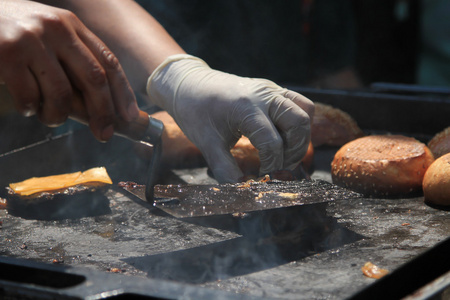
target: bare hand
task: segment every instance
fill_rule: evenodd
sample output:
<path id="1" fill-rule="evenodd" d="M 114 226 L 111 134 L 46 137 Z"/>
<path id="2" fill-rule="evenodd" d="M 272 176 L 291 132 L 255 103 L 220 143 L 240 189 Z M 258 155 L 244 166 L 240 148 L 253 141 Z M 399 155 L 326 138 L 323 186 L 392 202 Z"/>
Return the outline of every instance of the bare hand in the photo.
<path id="1" fill-rule="evenodd" d="M 74 14 L 68 11 L 30 1 L 16 0 L 1 0 L 0 5 L 0 80 L 6 84 L 18 111 L 27 116 L 36 114 L 43 123 L 49 126 L 57 126 L 64 122 L 71 113 L 71 106 L 75 90 L 81 94 L 89 117 L 89 125 L 96 138 L 103 141 L 109 140 L 113 133 L 113 120 L 118 117 L 129 122 L 138 116 L 138 108 L 133 92 L 117 59 L 104 43 L 88 30 Z"/>

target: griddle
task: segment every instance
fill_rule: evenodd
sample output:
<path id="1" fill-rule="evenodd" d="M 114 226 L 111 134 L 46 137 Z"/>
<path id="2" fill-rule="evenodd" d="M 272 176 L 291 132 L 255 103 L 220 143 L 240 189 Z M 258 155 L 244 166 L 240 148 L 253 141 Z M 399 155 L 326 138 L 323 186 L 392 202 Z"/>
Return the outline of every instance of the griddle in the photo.
<path id="1" fill-rule="evenodd" d="M 450 211 L 425 205 L 422 196 L 396 199 L 352 197 L 314 204 L 271 209 L 242 214 L 178 219 L 166 214 L 113 185 L 93 207 L 86 206 L 87 200 L 79 204 L 86 209 L 62 211 L 55 215 L 37 218 L 33 211 L 25 215 L 0 209 L 1 230 L 0 259 L 0 295 L 5 296 L 42 298 L 55 297 L 71 299 L 131 299 L 278 299 L 370 299 L 371 295 L 388 297 L 393 285 L 399 291 L 395 296 L 422 299 L 448 294 Z M 133 153 L 133 142 L 117 138 L 106 144 L 97 143 L 87 131 L 79 130 L 66 134 L 46 138 L 34 144 L 8 152 L 0 157 L 0 181 L 3 185 L 29 177 L 78 170 L 101 165 L 106 166 L 114 182 L 131 181 L 143 185 L 147 166 Z M 448 119 L 435 120 L 434 113 L 450 115 L 450 104 L 445 97 L 427 96 L 405 96 L 341 91 L 309 91 L 310 99 L 322 98 L 332 105 L 353 105 L 355 119 L 364 121 L 360 125 L 367 132 L 400 132 L 425 140 L 448 125 Z M 422 107 L 421 116 L 428 116 L 429 122 L 422 122 L 420 131 L 414 119 L 407 124 L 397 124 L 395 129 L 383 128 L 379 117 L 364 118 L 364 107 L 370 106 L 377 101 L 377 111 L 389 111 L 390 107 Z M 202 165 L 197 168 L 170 170 L 163 168 L 159 184 L 216 184 Z M 332 147 L 316 148 L 314 180 L 330 181 L 329 164 L 337 148 Z M 360 269 L 368 260 L 392 273 L 380 281 L 364 277 Z M 420 298 L 419 289 L 426 298 Z"/>
<path id="2" fill-rule="evenodd" d="M 323 180 L 307 180 L 283 181 L 269 178 L 241 183 L 229 184 L 206 184 L 198 185 L 192 184 L 160 185 L 154 186 L 154 195 L 156 199 L 153 203 L 153 206 L 177 218 L 196 217 L 232 214 L 244 214 L 252 212 L 293 206 L 308 205 L 338 200 L 346 198 L 354 198 L 361 197 L 361 195 L 332 184 Z M 144 201 L 148 199 L 146 195 L 147 189 L 145 185 L 141 185 L 131 182 L 119 183 L 125 190 Z"/>

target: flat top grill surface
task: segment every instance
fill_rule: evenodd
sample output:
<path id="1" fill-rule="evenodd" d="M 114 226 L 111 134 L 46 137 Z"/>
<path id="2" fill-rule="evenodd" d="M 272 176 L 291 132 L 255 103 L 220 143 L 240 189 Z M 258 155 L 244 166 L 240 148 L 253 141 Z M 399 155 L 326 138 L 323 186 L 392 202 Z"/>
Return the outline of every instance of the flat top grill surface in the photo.
<path id="1" fill-rule="evenodd" d="M 12 203 L 9 210 L 0 210 L 0 253 L 1 257 L 20 258 L 56 265 L 80 267 L 106 272 L 116 272 L 120 278 L 132 278 L 161 279 L 196 287 L 264 298 L 291 299 L 345 299 L 376 282 L 362 274 L 361 267 L 368 261 L 392 272 L 449 237 L 450 229 L 450 212 L 425 205 L 422 197 L 393 199 L 369 198 L 348 198 L 324 203 L 267 210 L 234 216 L 229 215 L 179 219 L 169 216 L 126 192 L 117 186 L 118 181 L 133 181 L 141 184 L 145 183 L 146 164 L 134 155 L 132 142 L 117 138 L 106 144 L 98 144 L 86 129 L 46 141 L 0 156 L 0 186 L 30 177 L 82 170 L 101 165 L 106 166 L 115 184 L 105 195 L 76 202 L 54 203 Z M 210 184 L 214 182 L 208 175 L 205 167 L 165 171 L 162 184 L 176 183 Z M 337 148 L 315 148 L 315 170 L 312 178 L 330 181 L 329 165 Z"/>
<path id="2" fill-rule="evenodd" d="M 403 199 L 378 199 L 352 198 L 305 206 L 298 206 L 251 213 L 245 216 L 216 216 L 178 220 L 153 208 L 114 185 L 104 196 L 76 203 L 66 203 L 63 211 L 57 202 L 45 207 L 47 214 L 42 214 L 42 205 L 20 204 L 16 209 L 0 210 L 0 220 L 2 220 L 0 252 L 3 256 L 29 259 L 49 263 L 91 268 L 107 272 L 114 270 L 124 276 L 167 280 L 241 294 L 284 299 L 314 298 L 345 299 L 376 280 L 364 277 L 360 269 L 367 261 L 392 271 L 448 237 L 450 230 L 449 212 L 432 208 L 424 204 L 422 197 Z M 172 171 L 167 180 L 192 183 L 212 183 L 204 168 Z M 330 180 L 327 169 L 335 149 L 323 148 L 316 151 L 316 179 Z M 113 154 L 111 166 L 115 184 L 122 176 L 114 171 L 116 158 Z M 15 159 L 29 154 L 21 151 L 7 157 Z M 48 141 L 53 146 L 61 141 Z M 53 161 L 58 161 L 53 152 Z M 34 146 L 29 151 L 36 151 Z"/>

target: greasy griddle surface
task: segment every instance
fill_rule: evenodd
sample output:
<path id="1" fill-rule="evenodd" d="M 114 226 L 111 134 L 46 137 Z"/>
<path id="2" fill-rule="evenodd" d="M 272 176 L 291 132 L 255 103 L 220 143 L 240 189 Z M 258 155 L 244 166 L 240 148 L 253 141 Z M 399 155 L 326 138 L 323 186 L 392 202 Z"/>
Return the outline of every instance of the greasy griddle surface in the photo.
<path id="1" fill-rule="evenodd" d="M 78 209 L 61 210 L 57 218 L 47 214 L 47 219 L 36 219 L 34 214 L 22 215 L 17 211 L 0 210 L 0 254 L 7 257 L 20 258 L 67 266 L 90 268 L 106 272 L 119 271 L 118 283 L 121 277 L 171 280 L 180 283 L 228 291 L 238 294 L 283 299 L 344 299 L 376 281 L 362 275 L 361 268 L 367 260 L 391 272 L 448 237 L 450 232 L 450 212 L 429 207 L 423 203 L 423 197 L 398 199 L 354 198 L 255 212 L 246 217 L 216 216 L 177 219 L 164 214 L 114 185 L 102 199 L 87 199 L 70 205 L 78 205 Z M 2 169 L 3 185 L 30 177 L 51 174 L 86 169 L 91 166 L 105 165 L 115 183 L 123 181 L 145 182 L 145 166 L 122 140 L 108 144 L 96 144 L 93 139 L 89 147 L 81 144 L 92 135 L 88 132 L 81 137 L 73 135 L 64 140 L 56 140 L 0 158 Z M 336 148 L 321 148 L 315 150 L 315 166 L 314 179 L 330 180 L 329 166 Z M 212 184 L 204 168 L 176 171 L 170 180 L 177 183 Z M 40 216 L 45 216 L 45 208 L 36 206 L 41 212 Z"/>
<path id="2" fill-rule="evenodd" d="M 360 197 L 361 195 L 339 187 L 323 180 L 312 180 L 290 181 L 271 180 L 232 184 L 209 184 L 197 185 L 193 184 L 159 185 L 155 186 L 155 196 L 157 200 L 154 205 L 169 214 L 179 218 L 240 213 L 319 203 L 333 201 L 337 199 L 347 199 Z M 130 183 L 125 185 L 124 189 L 139 197 L 140 199 L 145 200 L 145 186 Z M 172 198 L 179 200 L 168 202 L 164 200 Z"/>
<path id="3" fill-rule="evenodd" d="M 115 268 L 124 276 L 135 276 L 168 280 L 238 293 L 286 299 L 344 299 L 375 281 L 362 275 L 360 268 L 368 261 L 391 271 L 413 259 L 419 254 L 448 237 L 450 230 L 450 212 L 434 209 L 423 204 L 423 198 L 395 199 L 371 199 L 361 198 L 337 200 L 318 204 L 291 207 L 250 214 L 244 218 L 212 216 L 203 218 L 179 219 L 153 212 L 121 189 L 113 188 L 106 195 L 108 211 L 85 207 L 85 215 L 71 219 L 53 220 L 41 220 L 13 215 L 4 210 L 0 210 L 0 218 L 2 222 L 0 252 L 3 256 L 23 258 L 78 267 L 86 267 L 107 272 Z"/>

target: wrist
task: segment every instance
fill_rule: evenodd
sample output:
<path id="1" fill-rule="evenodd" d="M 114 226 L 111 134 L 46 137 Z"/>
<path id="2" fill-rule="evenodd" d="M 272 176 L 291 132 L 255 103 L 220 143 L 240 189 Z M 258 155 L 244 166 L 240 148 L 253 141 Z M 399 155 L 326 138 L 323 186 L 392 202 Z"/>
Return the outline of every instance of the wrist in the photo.
<path id="1" fill-rule="evenodd" d="M 209 66 L 201 59 L 191 55 L 185 54 L 176 54 L 168 57 L 156 68 L 148 78 L 146 88 L 147 94 L 150 98 L 150 100 L 160 107 L 171 113 L 172 108 L 178 88 L 191 70 L 198 67 L 205 68 L 209 68 Z"/>

